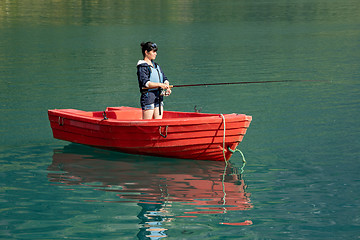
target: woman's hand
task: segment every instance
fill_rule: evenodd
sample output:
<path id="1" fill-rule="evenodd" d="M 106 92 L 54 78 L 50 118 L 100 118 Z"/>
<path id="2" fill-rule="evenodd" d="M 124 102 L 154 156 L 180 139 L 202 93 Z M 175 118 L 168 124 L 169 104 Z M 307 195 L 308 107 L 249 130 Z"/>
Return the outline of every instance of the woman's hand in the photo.
<path id="1" fill-rule="evenodd" d="M 170 86 L 167 90 L 166 88 L 165 95 L 165 96 L 169 96 L 171 93 L 172 92 Z"/>
<path id="2" fill-rule="evenodd" d="M 168 81 L 164 82 L 166 83 L 159 83 L 159 87 L 163 89 L 162 95 L 167 96 L 169 96 L 171 93 L 171 88 Z"/>
<path id="3" fill-rule="evenodd" d="M 168 83 L 167 84 L 163 83 L 159 83 L 159 87 L 166 90 L 170 89 L 170 87 Z"/>
<path id="4" fill-rule="evenodd" d="M 165 96 L 169 96 L 170 95 L 172 91 L 171 92 L 171 87 L 169 86 L 169 82 L 167 81 L 165 81 L 165 83 L 168 87 L 165 92 Z"/>

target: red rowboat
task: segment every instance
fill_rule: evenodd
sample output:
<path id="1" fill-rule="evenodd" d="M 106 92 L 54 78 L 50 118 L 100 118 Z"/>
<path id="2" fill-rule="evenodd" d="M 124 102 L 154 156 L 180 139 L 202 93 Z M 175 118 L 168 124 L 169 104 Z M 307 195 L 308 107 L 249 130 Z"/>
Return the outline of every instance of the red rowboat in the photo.
<path id="1" fill-rule="evenodd" d="M 215 114 L 180 112 L 164 111 L 162 120 L 142 120 L 142 110 L 137 108 L 125 107 L 109 107 L 104 111 L 90 112 L 72 109 L 57 109 L 48 111 L 49 118 L 54 138 L 72 142 L 82 144 L 134 154 L 148 155 L 175 158 L 224 161 L 224 157 L 229 160 L 233 152 L 232 152 L 242 140 L 253 117 L 242 114 Z"/>

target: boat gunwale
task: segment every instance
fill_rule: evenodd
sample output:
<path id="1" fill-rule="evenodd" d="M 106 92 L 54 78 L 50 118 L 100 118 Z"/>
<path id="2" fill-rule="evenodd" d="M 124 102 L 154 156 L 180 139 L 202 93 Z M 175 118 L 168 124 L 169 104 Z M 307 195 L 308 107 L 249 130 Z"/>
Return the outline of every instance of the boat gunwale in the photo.
<path id="1" fill-rule="evenodd" d="M 77 112 L 70 112 L 77 109 L 52 109 L 48 111 L 49 116 L 51 115 L 65 119 L 81 121 L 89 123 L 93 123 L 102 125 L 115 126 L 147 126 L 180 125 L 185 125 L 214 123 L 223 122 L 221 114 L 214 114 L 200 113 L 200 116 L 194 116 L 174 118 L 154 119 L 145 120 L 141 119 L 136 119 L 132 120 L 130 119 L 122 120 L 109 118 L 105 120 L 104 118 L 98 117 L 88 116 L 76 113 Z M 251 121 L 253 117 L 243 114 L 230 113 L 232 114 L 223 114 L 227 122 L 247 121 Z M 188 112 L 164 111 L 170 113 L 190 113 Z M 101 113 L 101 111 L 82 111 L 88 113 L 94 113 L 96 112 Z"/>

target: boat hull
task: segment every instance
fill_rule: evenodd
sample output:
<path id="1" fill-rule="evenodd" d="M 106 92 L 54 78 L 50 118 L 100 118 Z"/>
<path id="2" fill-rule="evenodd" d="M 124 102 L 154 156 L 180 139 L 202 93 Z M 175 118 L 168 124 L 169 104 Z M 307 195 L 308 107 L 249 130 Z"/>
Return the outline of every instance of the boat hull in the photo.
<path id="1" fill-rule="evenodd" d="M 251 117 L 243 114 L 226 114 L 222 115 L 216 114 L 191 113 L 164 111 L 164 117 L 160 120 L 141 120 L 141 109 L 126 107 L 117 107 L 115 108 L 109 108 L 105 111 L 107 119 L 104 119 L 104 112 L 88 112 L 72 109 L 49 110 L 48 114 L 54 138 L 76 143 L 82 144 L 134 154 L 148 155 L 175 158 L 224 161 L 224 156 L 227 161 L 233 153 L 227 149 L 235 149 L 242 140 L 252 119 Z M 225 139 L 224 136 L 224 125 L 225 127 Z"/>

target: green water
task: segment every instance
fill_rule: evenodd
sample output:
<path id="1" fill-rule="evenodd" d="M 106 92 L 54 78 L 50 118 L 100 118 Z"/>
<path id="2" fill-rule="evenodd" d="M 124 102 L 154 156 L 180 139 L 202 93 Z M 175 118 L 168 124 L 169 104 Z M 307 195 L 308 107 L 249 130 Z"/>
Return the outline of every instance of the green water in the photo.
<path id="1" fill-rule="evenodd" d="M 175 1 L 70 1 L 0 1 L 0 203 L 0 239 L 177 239 L 358 239 L 360 235 L 359 121 L 360 91 L 360 3 L 355 0 L 335 1 L 331 0 L 207 1 L 203 0 Z M 322 82 L 305 82 L 176 88 L 165 101 L 166 110 L 193 111 L 195 106 L 209 113 L 244 113 L 254 117 L 240 147 L 247 160 L 244 172 L 240 175 L 242 164 L 240 155 L 234 155 L 226 169 L 224 163 L 170 159 L 127 155 L 80 146 L 53 139 L 47 116 L 47 109 L 68 108 L 87 110 L 103 110 L 108 106 L 140 106 L 136 75 L 136 62 L 141 58 L 140 41 L 155 41 L 159 47 L 157 60 L 172 84 L 281 80 L 326 80 Z"/>

